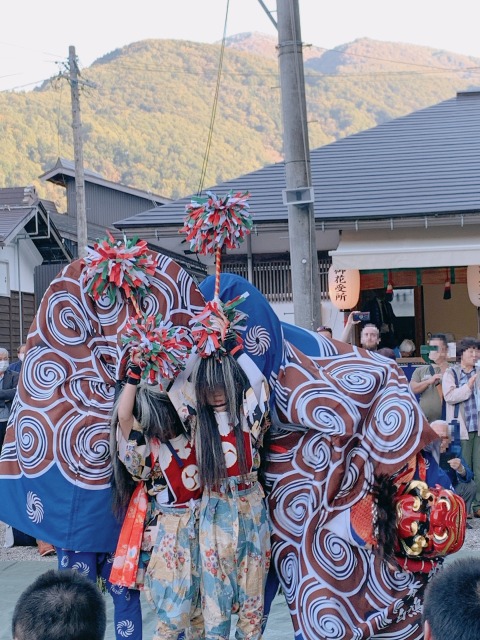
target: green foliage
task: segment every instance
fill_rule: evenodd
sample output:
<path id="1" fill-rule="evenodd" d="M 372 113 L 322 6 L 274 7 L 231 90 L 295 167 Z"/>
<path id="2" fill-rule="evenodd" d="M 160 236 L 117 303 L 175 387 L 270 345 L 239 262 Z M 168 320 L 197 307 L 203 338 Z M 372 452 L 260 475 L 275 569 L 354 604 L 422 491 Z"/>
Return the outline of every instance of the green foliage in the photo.
<path id="1" fill-rule="evenodd" d="M 174 198 L 194 193 L 198 190 L 207 144 L 214 101 L 220 46 L 169 40 L 149 40 L 131 44 L 104 56 L 81 74 L 96 86 L 82 89 L 81 100 L 85 166 L 109 179 Z M 422 47 L 361 39 L 330 52 L 313 47 L 305 50 L 305 77 L 311 149 L 451 97 L 458 91 L 478 85 L 478 60 Z M 222 78 L 204 185 L 204 188 L 282 160 L 282 130 L 278 64 L 275 58 L 275 41 L 261 34 L 242 34 L 231 38 L 225 53 Z M 41 195 L 58 201 L 58 190 L 52 185 L 40 184 L 36 177 L 54 165 L 58 156 L 73 159 L 73 142 L 71 124 L 70 88 L 65 80 L 55 80 L 33 91 L 22 93 L 0 92 L 0 136 L 4 144 L 0 164 L 0 186 L 19 186 L 35 184 Z"/>

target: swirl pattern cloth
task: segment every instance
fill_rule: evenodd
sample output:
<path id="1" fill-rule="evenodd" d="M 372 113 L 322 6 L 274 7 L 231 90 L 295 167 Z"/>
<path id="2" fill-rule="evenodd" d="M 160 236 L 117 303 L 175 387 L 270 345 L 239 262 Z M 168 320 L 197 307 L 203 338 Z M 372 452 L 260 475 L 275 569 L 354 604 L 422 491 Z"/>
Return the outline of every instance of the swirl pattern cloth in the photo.
<path id="1" fill-rule="evenodd" d="M 276 382 L 276 407 L 280 418 L 288 423 L 305 426 L 305 432 L 277 432 L 267 467 L 270 487 L 269 503 L 272 526 L 272 548 L 273 560 L 290 608 L 297 640 L 390 638 L 410 640 L 422 638 L 421 617 L 424 586 L 436 569 L 432 562 L 430 573 L 415 573 L 395 567 L 365 549 L 354 546 L 344 537 L 330 531 L 327 526 L 330 520 L 356 504 L 373 484 L 374 475 L 392 475 L 403 467 L 409 458 L 434 438 L 408 389 L 407 381 L 398 369 L 376 354 L 329 341 L 337 347 L 337 353 L 329 357 L 309 358 L 287 342 L 285 346 L 285 360 Z"/>
<path id="2" fill-rule="evenodd" d="M 106 296 L 96 302 L 86 293 L 85 266 L 83 260 L 77 260 L 65 268 L 53 281 L 45 294 L 28 335 L 27 350 L 0 460 L 0 519 L 29 534 L 63 548 L 95 552 L 114 551 L 120 527 L 112 514 L 110 481 L 112 472 L 109 445 L 110 421 L 116 381 L 121 376 L 120 369 L 125 350 L 119 341 L 129 315 L 135 315 L 134 307 L 119 292 L 113 302 Z M 192 316 L 203 308 L 204 300 L 192 278 L 171 259 L 152 252 L 156 267 L 147 295 L 143 296 L 140 305 L 142 313 L 159 315 L 177 325 L 187 326 Z"/>
<path id="3" fill-rule="evenodd" d="M 268 454 L 267 473 L 272 539 L 273 561 L 291 612 L 296 640 L 361 640 L 369 638 L 416 640 L 423 638 L 421 615 L 424 588 L 436 569 L 435 563 L 424 564 L 422 572 L 414 572 L 383 562 L 369 550 L 354 546 L 327 528 L 329 521 L 359 502 L 372 485 L 375 475 L 396 473 L 435 436 L 425 421 L 401 371 L 396 365 L 382 356 L 279 321 L 260 292 L 241 277 L 222 273 L 220 295 L 224 302 L 247 291 L 249 295 L 239 308 L 249 315 L 243 346 L 270 382 L 274 436 Z M 200 285 L 206 299 L 212 298 L 213 284 L 209 278 Z"/>

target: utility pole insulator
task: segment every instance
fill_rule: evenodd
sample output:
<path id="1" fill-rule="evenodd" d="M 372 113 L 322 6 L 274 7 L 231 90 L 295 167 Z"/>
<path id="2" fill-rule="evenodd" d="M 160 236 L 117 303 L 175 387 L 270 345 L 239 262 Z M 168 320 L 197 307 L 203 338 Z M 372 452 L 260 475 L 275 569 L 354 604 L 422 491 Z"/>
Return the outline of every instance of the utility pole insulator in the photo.
<path id="1" fill-rule="evenodd" d="M 77 235 L 78 257 L 85 257 L 88 243 L 86 213 L 83 150 L 83 143 L 81 117 L 80 108 L 78 68 L 75 50 L 75 46 L 69 46 L 69 77 L 71 89 L 72 113 L 72 123 L 74 148 L 75 181 L 76 201 Z"/>

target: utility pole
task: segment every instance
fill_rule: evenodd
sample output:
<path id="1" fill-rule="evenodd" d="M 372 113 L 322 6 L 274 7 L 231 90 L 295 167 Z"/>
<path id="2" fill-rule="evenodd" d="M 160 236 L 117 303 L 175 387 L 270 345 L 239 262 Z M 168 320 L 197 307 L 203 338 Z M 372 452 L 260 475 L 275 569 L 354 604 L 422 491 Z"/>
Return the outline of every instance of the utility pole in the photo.
<path id="1" fill-rule="evenodd" d="M 320 289 L 318 260 L 316 247 L 315 226 L 313 203 L 313 188 L 311 182 L 310 162 L 301 35 L 298 0 L 277 0 L 278 48 L 284 133 L 283 137 L 286 186 L 284 201 L 288 206 L 288 221 L 295 324 L 304 328 L 313 330 L 321 324 Z"/>
<path id="2" fill-rule="evenodd" d="M 85 197 L 85 190 L 83 146 L 81 116 L 80 111 L 79 82 L 78 78 L 79 74 L 75 50 L 75 46 L 69 46 L 69 77 L 71 90 L 72 112 L 72 121 L 74 148 L 75 182 L 76 200 L 77 236 L 78 257 L 85 257 L 88 245 Z"/>

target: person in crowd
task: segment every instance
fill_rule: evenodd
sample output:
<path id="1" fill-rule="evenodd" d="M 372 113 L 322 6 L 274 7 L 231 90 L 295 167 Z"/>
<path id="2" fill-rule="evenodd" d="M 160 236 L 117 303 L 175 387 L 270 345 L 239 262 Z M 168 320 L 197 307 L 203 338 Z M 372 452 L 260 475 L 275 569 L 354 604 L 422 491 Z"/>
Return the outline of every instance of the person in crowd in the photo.
<path id="1" fill-rule="evenodd" d="M 19 376 L 18 372 L 9 370 L 9 354 L 8 350 L 4 348 L 0 348 L 0 452 L 1 452 L 5 436 L 7 424 L 13 399 L 16 392 Z"/>
<path id="2" fill-rule="evenodd" d="M 467 337 L 462 339 L 457 347 L 457 355 L 460 359 L 460 362 L 446 369 L 442 381 L 442 389 L 446 404 L 446 419 L 449 423 L 454 419 L 458 419 L 460 426 L 460 436 L 462 440 L 462 455 L 473 472 L 477 489 L 476 495 L 472 505 L 473 513 L 476 517 L 480 517 L 480 459 L 479 408 L 475 391 L 477 375 L 475 368 L 478 341 L 472 337 Z"/>
<path id="3" fill-rule="evenodd" d="M 391 302 L 386 299 L 386 292 L 382 289 L 377 289 L 370 292 L 370 299 L 362 306 L 362 311 L 366 311 L 370 313 L 370 320 L 378 329 L 382 347 L 388 347 L 393 348 L 395 345 L 395 316 Z"/>
<path id="4" fill-rule="evenodd" d="M 435 575 L 426 590 L 423 611 L 424 640 L 480 640 L 480 626 L 478 622 L 480 615 L 480 559 L 475 557 L 469 557 L 453 561 Z"/>
<path id="5" fill-rule="evenodd" d="M 354 325 L 359 324 L 360 320 L 354 320 L 354 314 L 359 312 L 353 311 L 349 315 L 346 322 L 340 339 L 344 342 L 351 343 L 352 339 L 352 333 Z"/>
<path id="6" fill-rule="evenodd" d="M 374 324 L 368 323 L 362 328 L 360 336 L 360 343 L 363 348 L 370 351 L 377 351 L 380 343 L 380 333 L 378 329 Z"/>
<path id="7" fill-rule="evenodd" d="M 472 504 L 476 494 L 476 484 L 474 481 L 473 473 L 464 459 L 462 454 L 452 449 L 452 437 L 449 425 L 445 420 L 436 420 L 429 425 L 436 432 L 439 437 L 439 458 L 437 461 L 442 469 L 446 472 L 456 493 L 462 497 L 465 501 L 467 514 L 471 514 Z M 470 524 L 466 526 L 470 529 Z"/>
<path id="8" fill-rule="evenodd" d="M 432 334 L 428 344 L 432 349 L 429 354 L 430 363 L 416 368 L 412 375 L 410 383 L 410 387 L 413 393 L 419 397 L 420 406 L 427 419 L 430 423 L 445 418 L 445 408 L 441 381 L 449 365 L 447 358 L 448 356 L 448 347 L 446 335 L 442 333 Z"/>
<path id="9" fill-rule="evenodd" d="M 404 339 L 399 345 L 400 357 L 407 358 L 411 357 L 414 355 L 415 349 L 415 344 L 412 340 L 408 339 Z"/>
<path id="10" fill-rule="evenodd" d="M 120 535 L 109 583 L 132 588 L 144 586 L 146 595 L 157 614 L 156 638 L 176 640 L 180 633 L 189 629 L 188 636 L 191 640 L 203 638 L 203 619 L 200 603 L 199 536 L 198 528 L 200 489 L 194 446 L 186 434 L 177 412 L 166 394 L 160 392 L 158 385 L 140 384 L 141 373 L 139 353 L 133 353 L 126 383 L 114 408 L 112 423 L 112 451 L 118 450 L 118 460 L 113 458 L 115 476 L 114 505 L 124 513 L 125 522 Z M 131 494 L 132 478 L 138 488 Z"/>
<path id="11" fill-rule="evenodd" d="M 260 455 L 264 432 L 268 425 L 268 397 L 266 381 L 260 371 L 246 355 L 234 348 L 225 355 L 201 357 L 194 368 L 192 379 L 195 395 L 197 417 L 195 442 L 200 482 L 203 489 L 200 511 L 201 594 L 206 640 L 229 638 L 232 611 L 238 614 L 236 636 L 255 640 L 261 639 L 264 610 L 264 593 L 270 562 L 270 535 L 263 489 L 258 479 Z M 242 357 L 249 362 L 250 370 L 257 375 L 256 382 L 249 378 L 239 363 Z M 239 360 L 229 354 L 233 351 Z"/>
<path id="12" fill-rule="evenodd" d="M 26 349 L 26 344 L 22 344 L 18 346 L 17 351 L 17 360 L 11 364 L 10 363 L 9 370 L 11 371 L 15 371 L 19 373 L 21 369 L 25 355 Z"/>
<path id="13" fill-rule="evenodd" d="M 330 339 L 334 338 L 333 337 L 332 329 L 329 327 L 322 325 L 318 327 L 316 331 L 321 335 Z"/>
<path id="14" fill-rule="evenodd" d="M 396 355 L 394 350 L 390 348 L 386 347 L 377 350 L 377 353 L 392 360 L 396 363 Z"/>
<path id="15" fill-rule="evenodd" d="M 12 636 L 14 640 L 104 640 L 106 627 L 106 608 L 104 599 L 97 586 L 77 571 L 62 571 L 50 570 L 38 577 L 20 596 L 15 607 L 12 620 Z"/>

